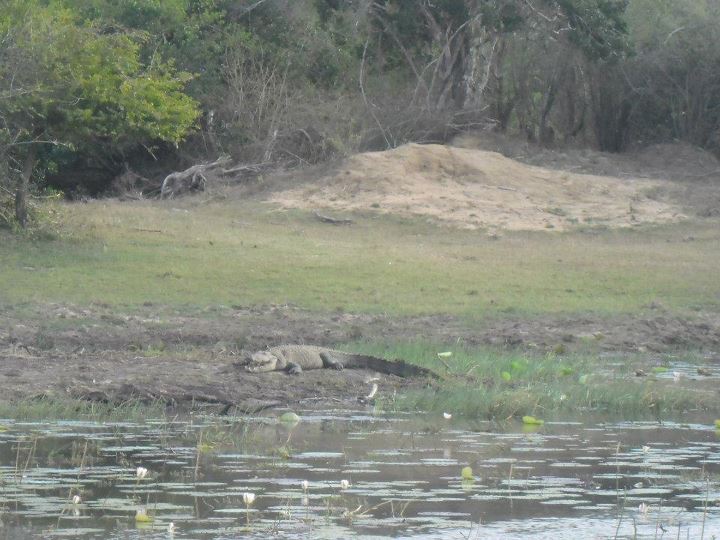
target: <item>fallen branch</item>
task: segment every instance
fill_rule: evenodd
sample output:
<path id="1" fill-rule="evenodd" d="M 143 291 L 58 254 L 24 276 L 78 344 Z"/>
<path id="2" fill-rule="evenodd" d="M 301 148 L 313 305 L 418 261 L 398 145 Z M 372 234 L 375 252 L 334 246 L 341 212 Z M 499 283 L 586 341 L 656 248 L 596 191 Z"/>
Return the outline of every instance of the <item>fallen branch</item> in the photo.
<path id="1" fill-rule="evenodd" d="M 263 163 L 237 166 L 229 169 L 224 169 L 219 173 L 223 176 L 226 176 L 240 174 L 244 175 L 248 173 L 259 174 L 273 165 L 273 163 L 265 162 Z"/>
<path id="2" fill-rule="evenodd" d="M 204 190 L 207 182 L 206 173 L 213 169 L 227 165 L 230 161 L 230 156 L 222 156 L 212 163 L 201 164 L 195 165 L 183 171 L 171 173 L 163 181 L 160 191 L 161 198 L 171 198 L 184 192 L 195 190 Z"/>
<path id="3" fill-rule="evenodd" d="M 349 225 L 353 223 L 353 220 L 349 219 L 333 218 L 328 216 L 322 215 L 315 211 L 314 215 L 322 222 L 331 224 L 336 225 Z"/>

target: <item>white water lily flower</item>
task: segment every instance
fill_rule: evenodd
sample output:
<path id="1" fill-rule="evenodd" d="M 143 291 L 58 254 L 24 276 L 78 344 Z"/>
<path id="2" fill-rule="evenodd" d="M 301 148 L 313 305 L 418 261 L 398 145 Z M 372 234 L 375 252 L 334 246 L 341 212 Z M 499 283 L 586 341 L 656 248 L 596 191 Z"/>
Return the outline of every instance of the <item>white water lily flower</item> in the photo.
<path id="1" fill-rule="evenodd" d="M 136 477 L 139 479 L 144 479 L 147 475 L 149 470 L 145 468 L 140 466 L 141 467 L 137 467 L 136 472 Z"/>
<path id="2" fill-rule="evenodd" d="M 343 478 L 340 482 L 340 488 L 343 490 L 345 490 L 349 488 L 350 487 L 350 483 L 348 480 L 344 479 Z"/>
<path id="3" fill-rule="evenodd" d="M 301 484 L 301 486 L 304 492 L 307 492 L 309 488 L 309 483 L 307 480 L 303 480 Z"/>
<path id="4" fill-rule="evenodd" d="M 78 495 L 74 495 L 72 499 L 72 503 L 75 505 L 77 505 L 81 503 L 81 497 Z"/>
<path id="5" fill-rule="evenodd" d="M 248 492 L 244 493 L 242 497 L 244 502 L 246 506 L 248 506 L 252 505 L 255 499 L 255 494 L 253 493 L 246 493 Z"/>
<path id="6" fill-rule="evenodd" d="M 448 420 L 452 419 L 452 414 L 445 412 L 444 411 L 443 416 L 446 420 Z"/>

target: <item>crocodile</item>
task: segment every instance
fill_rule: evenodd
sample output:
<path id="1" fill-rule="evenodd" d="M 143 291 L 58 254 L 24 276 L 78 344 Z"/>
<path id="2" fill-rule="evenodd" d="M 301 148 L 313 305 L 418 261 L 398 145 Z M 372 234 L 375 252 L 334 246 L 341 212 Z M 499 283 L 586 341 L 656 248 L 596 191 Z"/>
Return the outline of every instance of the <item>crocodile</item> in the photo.
<path id="1" fill-rule="evenodd" d="M 241 364 L 245 371 L 254 373 L 276 371 L 285 371 L 289 374 L 298 375 L 304 370 L 315 369 L 329 369 L 342 370 L 346 368 L 355 369 L 367 369 L 376 371 L 381 373 L 403 377 L 421 377 L 425 376 L 436 377 L 435 373 L 427 369 L 407 363 L 401 360 L 388 360 L 372 356 L 345 352 L 317 346 L 307 345 L 285 345 L 273 347 L 248 355 Z"/>

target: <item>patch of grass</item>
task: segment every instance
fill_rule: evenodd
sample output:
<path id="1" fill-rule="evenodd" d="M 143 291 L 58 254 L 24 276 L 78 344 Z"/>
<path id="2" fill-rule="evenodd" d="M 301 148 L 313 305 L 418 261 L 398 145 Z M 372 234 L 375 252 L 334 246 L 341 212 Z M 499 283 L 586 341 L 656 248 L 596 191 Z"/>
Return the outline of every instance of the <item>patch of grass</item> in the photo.
<path id="1" fill-rule="evenodd" d="M 27 399 L 15 402 L 8 402 L 0 401 L 0 419 L 11 418 L 17 421 L 29 421 L 61 419 L 66 420 L 119 421 L 143 421 L 149 418 L 162 418 L 166 416 L 165 406 L 160 403 L 153 403 L 149 404 L 136 401 L 131 401 L 120 404 L 109 404 L 93 402 L 69 398 L 48 398 Z"/>
<path id="2" fill-rule="evenodd" d="M 468 316 L 515 313 L 583 312 L 617 313 L 637 311 L 654 301 L 671 310 L 720 308 L 720 281 L 715 278 L 720 262 L 720 238 L 716 225 L 710 222 L 616 231 L 591 230 L 568 233 L 506 233 L 498 240 L 492 240 L 482 231 L 463 231 L 390 216 L 357 215 L 352 227 L 336 227 L 318 222 L 311 214 L 296 211 L 282 212 L 257 202 L 222 201 L 203 204 L 195 198 L 184 201 L 125 203 L 98 200 L 85 205 L 61 205 L 67 229 L 73 231 L 72 239 L 33 240 L 0 232 L 0 303 L 13 304 L 23 302 L 102 303 L 110 306 L 139 305 L 148 302 L 173 306 L 292 304 L 321 311 L 341 308 L 347 311 L 404 314 L 444 313 Z M 682 242 L 690 234 L 694 242 Z"/>
<path id="3" fill-rule="evenodd" d="M 676 413 L 701 410 L 717 413 L 720 409 L 711 387 L 706 390 L 676 384 L 669 380 L 660 380 L 653 377 L 635 378 L 631 373 L 640 358 L 634 357 L 616 359 L 622 363 L 611 371 L 606 369 L 608 361 L 591 355 L 539 356 L 488 349 L 480 349 L 415 342 L 388 344 L 361 342 L 346 346 L 347 350 L 391 358 L 400 358 L 433 370 L 441 375 L 441 381 L 427 389 L 415 390 L 380 403 L 381 408 L 393 410 L 450 412 L 454 415 L 500 421 L 530 415 L 538 418 L 558 417 L 591 412 L 612 413 L 627 418 L 651 417 L 660 419 Z M 438 352 L 452 352 L 450 356 L 438 357 Z M 687 361 L 694 362 L 692 355 Z"/>
<path id="4" fill-rule="evenodd" d="M 557 207 L 552 207 L 550 208 L 546 208 L 545 211 L 550 214 L 562 217 L 567 216 L 567 211 L 561 208 Z"/>

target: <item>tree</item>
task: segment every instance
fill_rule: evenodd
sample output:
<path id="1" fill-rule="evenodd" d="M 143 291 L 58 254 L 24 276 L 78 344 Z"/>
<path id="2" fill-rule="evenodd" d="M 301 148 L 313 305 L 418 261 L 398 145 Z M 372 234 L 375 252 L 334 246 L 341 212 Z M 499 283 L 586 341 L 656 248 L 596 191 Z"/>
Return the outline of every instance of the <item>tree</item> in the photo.
<path id="1" fill-rule="evenodd" d="M 46 4 L 40 1 L 9 0 L 0 18 L 0 85 L 0 129 L 4 134 L 6 157 L 19 169 L 15 197 L 15 215 L 21 227 L 27 226 L 27 198 L 30 184 L 39 162 L 47 153 L 48 147 L 63 147 L 73 152 L 118 153 L 142 145 L 149 149 L 155 142 L 179 143 L 193 127 L 199 113 L 197 103 L 182 91 L 191 77 L 188 73 L 178 72 L 172 64 L 153 55 L 146 63 L 140 60 L 140 47 L 145 34 L 81 21 L 74 12 L 55 3 Z"/>
<path id="2" fill-rule="evenodd" d="M 627 0 L 376 0 L 369 3 L 372 25 L 375 32 L 397 49 L 396 58 L 405 60 L 427 95 L 429 107 L 440 109 L 450 106 L 460 109 L 480 107 L 485 90 L 501 36 L 510 34 L 526 27 L 541 29 L 548 40 L 566 40 L 590 58 L 604 61 L 621 56 L 628 49 L 627 32 L 624 16 Z"/>

